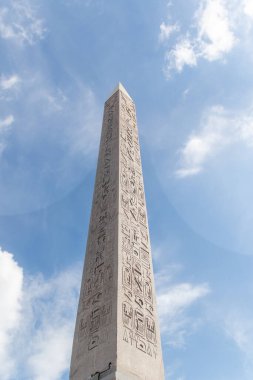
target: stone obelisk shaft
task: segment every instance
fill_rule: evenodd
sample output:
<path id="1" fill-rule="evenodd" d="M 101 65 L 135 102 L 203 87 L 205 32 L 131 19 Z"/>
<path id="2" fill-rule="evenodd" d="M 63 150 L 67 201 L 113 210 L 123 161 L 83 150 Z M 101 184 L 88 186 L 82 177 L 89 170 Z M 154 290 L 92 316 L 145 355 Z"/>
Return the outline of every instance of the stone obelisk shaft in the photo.
<path id="1" fill-rule="evenodd" d="M 95 186 L 83 276 L 72 352 L 70 380 L 79 380 L 102 379 L 107 380 L 163 380 L 164 376 L 159 327 L 156 306 L 149 234 L 139 144 L 134 102 L 120 84 L 105 104 L 103 124 Z"/>

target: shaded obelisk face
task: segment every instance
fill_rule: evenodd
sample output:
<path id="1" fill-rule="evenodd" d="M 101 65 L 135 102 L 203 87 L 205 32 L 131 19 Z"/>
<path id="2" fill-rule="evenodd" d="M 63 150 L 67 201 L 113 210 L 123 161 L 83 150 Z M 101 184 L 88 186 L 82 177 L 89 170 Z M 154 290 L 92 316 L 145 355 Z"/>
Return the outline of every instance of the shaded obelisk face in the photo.
<path id="1" fill-rule="evenodd" d="M 156 308 L 153 273 L 147 217 L 135 108 L 132 100 L 123 87 L 120 85 L 105 104 L 104 116 L 92 209 L 81 290 L 73 345 L 70 376 L 71 380 L 103 379 L 108 380 L 163 380 L 164 376 L 158 320 Z"/>

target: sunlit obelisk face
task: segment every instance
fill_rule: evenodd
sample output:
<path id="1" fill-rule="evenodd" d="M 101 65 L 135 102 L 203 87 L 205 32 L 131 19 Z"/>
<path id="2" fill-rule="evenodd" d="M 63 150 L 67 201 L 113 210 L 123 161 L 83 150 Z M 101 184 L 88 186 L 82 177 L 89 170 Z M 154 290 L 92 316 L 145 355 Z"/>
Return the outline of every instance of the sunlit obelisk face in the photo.
<path id="1" fill-rule="evenodd" d="M 152 264 L 145 198 L 135 108 L 133 101 L 121 84 L 120 84 L 105 104 L 104 115 L 95 186 L 82 282 L 73 345 L 70 375 L 71 380 L 103 379 L 108 380 L 163 380 L 164 376 L 159 327 L 156 306 Z"/>

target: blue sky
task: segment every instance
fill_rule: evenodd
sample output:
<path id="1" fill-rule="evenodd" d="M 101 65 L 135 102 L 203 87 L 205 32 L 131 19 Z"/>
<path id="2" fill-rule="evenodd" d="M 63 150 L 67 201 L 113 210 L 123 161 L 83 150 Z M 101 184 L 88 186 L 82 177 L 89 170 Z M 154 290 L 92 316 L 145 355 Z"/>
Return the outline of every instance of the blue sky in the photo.
<path id="1" fill-rule="evenodd" d="M 5 380 L 67 380 L 74 325 L 95 173 L 104 102 L 118 82 L 122 82 L 136 103 L 158 300 L 166 375 L 166 380 L 253 380 L 253 287 L 252 283 L 253 245 L 253 73 L 253 0 L 151 0 L 147 1 L 97 0 L 0 0 L 0 294 L 1 302 L 0 325 L 0 379 Z"/>

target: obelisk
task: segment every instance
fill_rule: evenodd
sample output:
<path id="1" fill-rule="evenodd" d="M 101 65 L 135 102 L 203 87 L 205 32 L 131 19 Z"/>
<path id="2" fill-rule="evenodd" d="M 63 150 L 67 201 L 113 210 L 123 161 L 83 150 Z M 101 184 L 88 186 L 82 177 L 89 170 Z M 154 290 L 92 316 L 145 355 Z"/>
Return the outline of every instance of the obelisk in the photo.
<path id="1" fill-rule="evenodd" d="M 120 83 L 105 104 L 99 154 L 84 268 L 73 343 L 70 376 L 70 380 L 164 380 L 164 373 L 154 283 L 148 224 L 139 143 L 134 102 Z"/>

